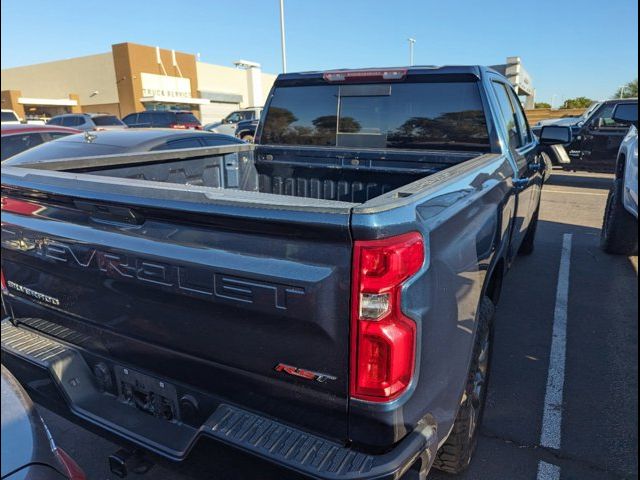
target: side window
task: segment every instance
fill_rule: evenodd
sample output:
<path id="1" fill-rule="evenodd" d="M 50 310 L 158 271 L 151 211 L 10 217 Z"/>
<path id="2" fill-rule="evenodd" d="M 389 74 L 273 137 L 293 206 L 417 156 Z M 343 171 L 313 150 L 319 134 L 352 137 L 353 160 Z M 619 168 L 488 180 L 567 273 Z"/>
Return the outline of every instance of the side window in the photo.
<path id="1" fill-rule="evenodd" d="M 626 125 L 617 123 L 612 117 L 617 103 L 607 103 L 602 106 L 593 116 L 590 125 L 591 128 L 603 128 L 622 129 L 626 130 L 629 128 Z"/>
<path id="2" fill-rule="evenodd" d="M 519 98 L 515 94 L 512 88 L 509 87 L 508 89 L 511 100 L 515 110 L 516 119 L 521 138 L 522 144 L 526 145 L 532 142 L 532 136 L 526 116 Z"/>
<path id="3" fill-rule="evenodd" d="M 229 123 L 236 123 L 242 120 L 241 112 L 234 112 L 232 113 L 226 117 L 226 122 Z"/>
<path id="4" fill-rule="evenodd" d="M 176 122 L 175 118 L 175 114 L 168 112 L 154 112 L 156 113 L 150 114 L 152 119 L 151 122 L 153 127 L 167 127 Z"/>
<path id="5" fill-rule="evenodd" d="M 508 134 L 509 144 L 510 149 L 514 150 L 519 148 L 523 145 L 522 140 L 516 120 L 516 115 L 505 84 L 493 81 L 493 87 L 496 94 Z"/>
<path id="6" fill-rule="evenodd" d="M 63 126 L 70 127 L 74 127 L 78 125 L 76 116 L 67 116 L 61 118 L 61 125 Z"/>
<path id="7" fill-rule="evenodd" d="M 164 144 L 154 147 L 151 151 L 170 150 L 176 149 L 197 148 L 202 147 L 202 145 L 197 137 L 191 137 L 175 140 L 169 141 Z"/>
<path id="8" fill-rule="evenodd" d="M 139 113 L 137 116 L 136 124 L 139 126 L 151 126 L 152 119 L 152 115 L 150 113 L 144 112 L 143 113 Z"/>
<path id="9" fill-rule="evenodd" d="M 60 117 L 54 117 L 47 122 L 47 124 L 54 125 L 61 125 L 62 121 L 62 118 Z"/>
<path id="10" fill-rule="evenodd" d="M 129 126 L 133 125 L 137 123 L 137 114 L 130 114 L 126 116 L 125 116 L 122 121 L 127 125 Z"/>
<path id="11" fill-rule="evenodd" d="M 32 133 L 28 134 L 7 136 L 2 139 L 1 146 L 1 160 L 5 160 L 5 159 L 43 143 L 42 137 L 40 133 Z"/>

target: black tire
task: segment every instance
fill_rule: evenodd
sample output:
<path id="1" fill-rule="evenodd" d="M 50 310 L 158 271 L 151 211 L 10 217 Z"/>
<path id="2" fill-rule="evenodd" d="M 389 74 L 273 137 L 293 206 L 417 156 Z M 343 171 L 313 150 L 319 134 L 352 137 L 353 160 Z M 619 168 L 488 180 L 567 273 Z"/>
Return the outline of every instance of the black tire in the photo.
<path id="1" fill-rule="evenodd" d="M 518 254 L 523 256 L 530 255 L 534 252 L 535 248 L 535 242 L 539 220 L 539 215 L 540 205 L 538 205 L 527 231 L 524 239 L 518 251 Z"/>
<path id="2" fill-rule="evenodd" d="M 623 179 L 616 179 L 610 190 L 605 211 L 601 236 L 601 246 L 604 251 L 611 254 L 624 255 L 638 255 L 638 222 L 636 218 L 625 209 L 623 202 L 623 194 L 624 183 Z"/>
<path id="3" fill-rule="evenodd" d="M 478 318 L 478 327 L 475 342 L 472 361 L 465 390 L 452 431 L 447 440 L 438 452 L 433 466 L 438 469 L 449 473 L 456 474 L 465 470 L 469 465 L 476 449 L 479 429 L 484 411 L 491 361 L 492 341 L 492 322 L 495 312 L 495 307 L 493 303 L 488 297 L 484 297 L 481 302 Z"/>

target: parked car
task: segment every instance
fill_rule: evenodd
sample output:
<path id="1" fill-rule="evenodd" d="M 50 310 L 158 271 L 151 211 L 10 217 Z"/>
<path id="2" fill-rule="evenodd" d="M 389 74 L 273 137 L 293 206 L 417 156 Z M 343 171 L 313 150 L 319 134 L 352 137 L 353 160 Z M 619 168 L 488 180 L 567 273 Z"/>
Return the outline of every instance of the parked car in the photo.
<path id="1" fill-rule="evenodd" d="M 20 118 L 15 111 L 8 109 L 1 109 L 0 114 L 0 123 L 3 125 L 18 124 L 22 123 Z"/>
<path id="2" fill-rule="evenodd" d="M 191 111 L 144 111 L 130 114 L 123 118 L 123 122 L 131 128 L 162 128 L 185 129 L 194 129 L 198 130 L 202 129 L 201 123 Z"/>
<path id="3" fill-rule="evenodd" d="M 1 340 L 4 357 L 25 385 L 45 388 L 60 372 L 73 371 L 79 382 L 55 381 L 60 396 L 42 400 L 67 402 L 69 420 L 83 419 L 142 448 L 179 461 L 205 436 L 299 473 L 321 479 L 424 479 L 432 466 L 456 473 L 468 466 L 477 443 L 489 376 L 493 317 L 506 273 L 517 257 L 534 251 L 545 165 L 540 156 L 540 144 L 570 143 L 569 127 L 545 126 L 539 139 L 532 134 L 517 96 L 506 78 L 485 66 L 355 70 L 280 75 L 274 83 L 253 145 L 244 143 L 215 149 L 103 156 L 100 160 L 77 158 L 50 164 L 34 163 L 2 169 L 3 220 L 2 267 L 7 286 L 4 297 L 15 323 L 4 323 L 9 335 L 28 333 L 63 350 L 65 361 L 33 359 L 31 341 Z"/>
<path id="4" fill-rule="evenodd" d="M 564 160 L 552 149 L 548 150 L 554 164 L 573 169 L 582 169 L 590 171 L 614 172 L 616 163 L 617 153 L 621 143 L 628 131 L 628 126 L 618 123 L 612 118 L 613 112 L 617 105 L 624 104 L 637 104 L 637 99 L 616 99 L 602 102 L 597 105 L 586 118 L 580 117 L 575 124 L 569 125 L 572 129 L 573 139 L 571 143 L 565 147 L 569 159 Z M 539 134 L 541 127 L 532 129 Z"/>
<path id="5" fill-rule="evenodd" d="M 246 142 L 252 143 L 254 139 L 259 122 L 258 118 L 253 120 L 246 120 L 238 122 L 235 132 L 235 136 Z"/>
<path id="6" fill-rule="evenodd" d="M 111 130 L 115 129 L 120 130 L 128 127 L 115 115 L 103 114 L 82 113 L 80 114 L 65 114 L 52 117 L 47 123 L 49 125 L 56 125 L 74 128 L 79 130 L 88 131 Z"/>
<path id="7" fill-rule="evenodd" d="M 581 127 L 594 111 L 601 106 L 602 102 L 593 102 L 590 106 L 582 115 L 576 116 L 568 116 L 560 118 L 542 120 L 536 123 L 536 124 L 533 128 L 534 132 L 538 132 L 542 126 L 549 125 L 564 126 L 577 127 L 575 126 Z"/>
<path id="8" fill-rule="evenodd" d="M 212 123 L 205 126 L 205 130 L 217 133 L 232 135 L 236 132 L 236 128 L 239 122 L 255 120 L 259 120 L 262 112 L 262 107 L 253 107 L 242 109 L 232 112 L 220 122 Z"/>
<path id="9" fill-rule="evenodd" d="M 71 135 L 81 133 L 80 130 L 62 127 L 49 126 L 43 125 L 39 126 L 23 124 L 14 125 L 16 124 L 5 125 L 3 124 L 0 131 L 2 141 L 0 147 L 1 152 L 0 157 L 2 162 L 15 155 L 46 142 Z"/>
<path id="10" fill-rule="evenodd" d="M 46 160 L 58 160 L 64 158 L 81 157 L 155 151 L 230 145 L 244 143 L 235 137 L 204 132 L 185 131 L 165 129 L 146 129 L 134 131 L 100 131 L 95 133 L 75 135 L 43 145 L 15 156 L 3 163 L 3 167 L 7 165 L 18 165 Z"/>
<path id="11" fill-rule="evenodd" d="M 625 124 L 630 127 L 627 135 L 621 144 L 617 158 L 615 179 L 609 193 L 602 229 L 601 242 L 603 249 L 609 253 L 627 255 L 638 255 L 638 107 L 637 103 L 619 104 L 614 111 L 612 118 L 619 124 Z"/>
<path id="12" fill-rule="evenodd" d="M 0 377 L 1 389 L 1 405 L 2 409 L 1 428 L 2 435 L 1 450 L 1 479 L 6 480 L 85 480 L 85 475 L 75 462 L 66 452 L 56 445 L 44 422 L 36 411 L 28 395 L 6 367 L 2 364 Z M 4 326 L 2 332 L 3 337 L 5 333 Z"/>

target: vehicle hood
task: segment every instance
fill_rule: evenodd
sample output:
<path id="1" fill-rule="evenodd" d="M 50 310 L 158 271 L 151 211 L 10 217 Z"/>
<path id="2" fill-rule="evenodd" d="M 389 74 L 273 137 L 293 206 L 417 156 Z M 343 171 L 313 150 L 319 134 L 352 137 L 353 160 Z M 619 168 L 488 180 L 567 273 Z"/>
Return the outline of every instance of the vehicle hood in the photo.
<path id="1" fill-rule="evenodd" d="M 566 117 L 562 118 L 542 120 L 537 123 L 537 126 L 546 126 L 550 125 L 561 126 L 574 126 L 578 124 L 580 120 L 580 117 Z"/>

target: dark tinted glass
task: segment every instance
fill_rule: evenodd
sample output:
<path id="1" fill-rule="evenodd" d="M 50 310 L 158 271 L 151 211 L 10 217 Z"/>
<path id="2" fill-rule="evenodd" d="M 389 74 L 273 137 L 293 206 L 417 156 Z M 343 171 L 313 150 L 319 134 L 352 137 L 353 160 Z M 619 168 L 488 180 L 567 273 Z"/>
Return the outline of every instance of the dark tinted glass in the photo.
<path id="1" fill-rule="evenodd" d="M 16 121 L 20 121 L 19 120 L 17 116 L 14 112 L 0 112 L 0 118 L 2 122 Z"/>
<path id="2" fill-rule="evenodd" d="M 127 125 L 129 125 L 129 126 L 137 123 L 137 120 L 138 114 L 133 113 L 135 114 L 130 114 L 124 117 L 122 121 Z"/>
<path id="3" fill-rule="evenodd" d="M 64 126 L 71 127 L 75 127 L 80 125 L 84 123 L 84 119 L 82 117 L 78 116 L 68 116 L 66 117 L 62 117 L 62 125 Z"/>
<path id="4" fill-rule="evenodd" d="M 1 160 L 3 161 L 8 158 L 19 153 L 43 143 L 43 140 L 40 133 L 31 133 L 27 134 L 4 136 L 1 141 Z"/>
<path id="5" fill-rule="evenodd" d="M 151 113 L 147 112 L 142 112 L 137 115 L 136 125 L 143 126 L 150 126 L 152 122 L 152 117 Z"/>
<path id="6" fill-rule="evenodd" d="M 516 121 L 515 112 L 507 91 L 507 87 L 503 83 L 497 82 L 493 82 L 493 86 L 495 91 L 509 137 L 509 147 L 512 149 L 516 149 L 522 146 L 522 142 Z"/>
<path id="7" fill-rule="evenodd" d="M 616 107 L 616 103 L 607 103 L 602 106 L 596 113 L 593 117 L 592 122 L 593 125 L 596 125 L 599 120 L 600 122 L 600 127 L 605 128 L 627 129 L 629 127 L 627 125 L 617 122 L 612 118 Z M 637 109 L 637 103 L 636 106 Z"/>
<path id="8" fill-rule="evenodd" d="M 522 145 L 526 145 L 532 141 L 532 135 L 530 131 L 528 121 L 526 117 L 520 100 L 515 93 L 511 87 L 507 87 L 510 98 L 515 110 L 515 114 L 521 139 Z"/>
<path id="9" fill-rule="evenodd" d="M 97 116 L 92 118 L 92 119 L 96 126 L 121 126 L 122 122 L 115 116 L 102 115 L 104 116 Z"/>
<path id="10" fill-rule="evenodd" d="M 485 150 L 489 148 L 488 132 L 478 87 L 476 83 L 399 83 L 388 85 L 384 84 L 332 86 L 281 87 L 276 90 L 265 121 L 262 143 L 272 144 L 322 145 L 361 148 L 434 149 L 464 149 Z"/>
<path id="11" fill-rule="evenodd" d="M 153 127 L 168 127 L 173 124 L 176 123 L 175 114 L 170 112 L 153 112 L 151 113 L 146 113 L 145 115 L 149 116 L 151 122 Z"/>
<path id="12" fill-rule="evenodd" d="M 194 124 L 200 124 L 199 120 L 191 113 L 176 113 L 177 121 L 180 124 L 187 124 L 185 123 Z"/>
<path id="13" fill-rule="evenodd" d="M 267 112 L 261 141 L 266 144 L 305 145 L 313 145 L 334 146 L 336 142 L 337 110 L 338 104 L 338 86 L 328 85 L 320 86 L 282 87 L 276 89 Z"/>
<path id="14" fill-rule="evenodd" d="M 54 125 L 61 125 L 62 123 L 62 117 L 54 117 L 47 122 L 47 124 Z"/>

